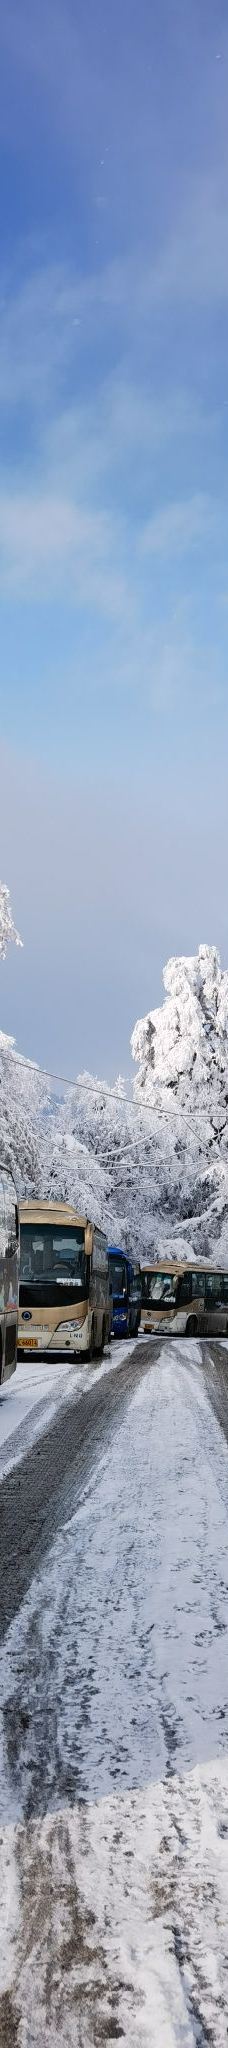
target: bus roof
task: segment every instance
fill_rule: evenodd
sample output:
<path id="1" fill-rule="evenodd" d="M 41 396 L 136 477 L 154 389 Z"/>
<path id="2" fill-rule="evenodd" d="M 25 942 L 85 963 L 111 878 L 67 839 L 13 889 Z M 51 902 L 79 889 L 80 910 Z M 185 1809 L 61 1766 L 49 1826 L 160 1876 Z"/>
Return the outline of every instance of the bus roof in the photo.
<path id="1" fill-rule="evenodd" d="M 42 1223 L 49 1222 L 72 1225 L 77 1225 L 78 1227 L 85 1228 L 89 1225 L 93 1228 L 88 1217 L 80 1214 L 69 1204 L 62 1202 L 53 1202 L 46 1200 L 40 1200 L 28 1201 L 20 1202 L 19 1208 L 20 1218 L 20 1222 Z"/>
<path id="2" fill-rule="evenodd" d="M 124 1248 L 108 1244 L 108 1256 L 123 1260 L 128 1266 L 133 1267 L 133 1255 L 129 1252 L 122 1249 Z"/>
<path id="3" fill-rule="evenodd" d="M 149 1272 L 156 1273 L 162 1272 L 172 1273 L 176 1271 L 184 1273 L 188 1271 L 201 1272 L 209 1272 L 228 1271 L 228 1256 L 227 1259 L 227 1266 L 219 1266 L 219 1261 L 215 1262 L 208 1259 L 203 1260 L 198 1258 L 196 1253 L 191 1260 L 185 1260 L 180 1257 L 167 1260 L 162 1258 L 156 1261 L 144 1260 L 141 1264 L 141 1273 Z"/>

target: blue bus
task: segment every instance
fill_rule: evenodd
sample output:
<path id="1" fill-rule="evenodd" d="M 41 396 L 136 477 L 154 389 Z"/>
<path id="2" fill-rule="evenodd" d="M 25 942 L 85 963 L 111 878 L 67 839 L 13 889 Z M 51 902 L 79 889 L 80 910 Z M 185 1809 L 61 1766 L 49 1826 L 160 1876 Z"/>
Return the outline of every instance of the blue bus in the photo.
<path id="1" fill-rule="evenodd" d="M 141 1308 L 141 1291 L 140 1268 L 135 1264 L 133 1259 L 120 1248 L 115 1246 L 108 1246 L 108 1252 L 110 1292 L 113 1304 L 112 1319 L 112 1334 L 120 1336 L 137 1336 L 140 1322 Z"/>

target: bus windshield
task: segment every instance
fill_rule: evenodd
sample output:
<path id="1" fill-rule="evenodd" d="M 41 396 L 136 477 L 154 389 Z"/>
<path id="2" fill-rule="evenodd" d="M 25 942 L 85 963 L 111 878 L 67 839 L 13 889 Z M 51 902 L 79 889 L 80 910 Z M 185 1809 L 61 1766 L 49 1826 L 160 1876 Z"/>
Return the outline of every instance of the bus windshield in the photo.
<path id="1" fill-rule="evenodd" d="M 126 1292 L 127 1282 L 126 1269 L 125 1262 L 119 1259 L 111 1258 L 110 1261 L 110 1280 L 112 1293 L 113 1297 L 121 1295 Z"/>
<path id="2" fill-rule="evenodd" d="M 164 1306 L 168 1308 L 175 1305 L 177 1289 L 178 1274 L 159 1271 L 155 1272 L 148 1271 L 142 1273 L 141 1279 L 142 1289 L 142 1305 L 149 1309 Z"/>
<path id="3" fill-rule="evenodd" d="M 133 1273 L 133 1276 L 130 1288 L 130 1296 L 132 1300 L 137 1301 L 141 1304 L 141 1275 L 139 1270 L 135 1269 Z"/>
<path id="4" fill-rule="evenodd" d="M 60 1297 L 78 1299 L 85 1292 L 87 1271 L 87 1262 L 84 1245 L 84 1230 L 80 1227 L 55 1225 L 54 1223 L 21 1223 L 20 1255 L 20 1300 L 25 1303 L 30 1301 L 42 1302 L 48 1299 L 54 1303 Z"/>

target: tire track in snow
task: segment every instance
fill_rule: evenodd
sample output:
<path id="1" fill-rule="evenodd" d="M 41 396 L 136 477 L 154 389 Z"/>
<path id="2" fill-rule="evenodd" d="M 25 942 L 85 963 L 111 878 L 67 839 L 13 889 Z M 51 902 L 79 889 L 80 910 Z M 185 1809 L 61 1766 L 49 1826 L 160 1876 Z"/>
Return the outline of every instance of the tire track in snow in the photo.
<path id="1" fill-rule="evenodd" d="M 106 2048 L 108 2041 L 122 2038 L 130 2048 L 196 2048 L 227 2048 L 228 2014 L 227 1922 L 228 1918 L 228 1695 L 227 1457 L 225 1442 L 209 1405 L 200 1351 L 168 1343 L 159 1351 L 159 1368 L 133 1384 L 114 1431 L 105 1435 L 103 1465 L 90 1468 L 85 1496 L 67 1521 L 6 1640 L 2 1695 L 6 1740 L 5 1812 L 22 1817 L 11 1835 L 12 1866 L 20 1885 L 14 1944 L 6 1989 L 16 2032 L 6 2048 L 55 2048 L 59 2036 L 62 2048 Z M 7 1827 L 3 1831 L 1 1893 L 3 1903 Z"/>
<path id="2" fill-rule="evenodd" d="M 54 1536 L 74 1504 L 82 1498 L 84 1489 L 112 1438 L 134 1387 L 151 1366 L 151 1345 L 137 1344 L 120 1368 L 108 1371 L 94 1383 L 79 1394 L 72 1392 L 43 1434 L 30 1448 L 26 1456 L 12 1468 L 0 1487 L 0 1643 L 29 1588 L 32 1579 Z M 156 1345 L 152 1348 L 154 1365 L 160 1348 Z"/>

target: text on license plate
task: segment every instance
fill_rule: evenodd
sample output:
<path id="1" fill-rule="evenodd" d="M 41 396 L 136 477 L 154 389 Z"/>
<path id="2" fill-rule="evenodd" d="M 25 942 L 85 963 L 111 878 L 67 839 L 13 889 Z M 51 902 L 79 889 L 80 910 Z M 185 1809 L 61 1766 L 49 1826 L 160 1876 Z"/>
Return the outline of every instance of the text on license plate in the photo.
<path id="1" fill-rule="evenodd" d="M 31 1348 L 37 1348 L 37 1343 L 38 1341 L 36 1337 L 24 1336 L 24 1332 L 21 1340 L 23 1348 L 27 1347 L 30 1351 Z M 19 1340 L 20 1343 L 20 1337 Z"/>

